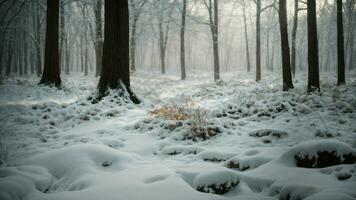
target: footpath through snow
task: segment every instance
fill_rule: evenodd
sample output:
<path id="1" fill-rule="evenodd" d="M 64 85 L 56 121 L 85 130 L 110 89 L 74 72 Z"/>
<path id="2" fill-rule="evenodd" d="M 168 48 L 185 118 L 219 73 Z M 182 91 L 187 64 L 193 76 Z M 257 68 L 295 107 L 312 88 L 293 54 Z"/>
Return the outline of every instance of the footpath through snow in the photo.
<path id="1" fill-rule="evenodd" d="M 94 105 L 87 99 L 95 89 L 97 80 L 90 80 L 83 77 L 65 77 L 63 90 L 37 86 L 35 78 L 17 78 L 3 80 L 0 86 L 0 162 L 0 200 L 41 200 L 94 199 L 114 200 L 167 199 L 172 200 L 191 199 L 195 200 L 218 199 L 264 199 L 347 200 L 356 199 L 356 76 L 348 77 L 347 86 L 335 87 L 334 77 L 323 75 L 321 79 L 322 94 L 305 95 L 306 85 L 303 76 L 297 77 L 294 91 L 280 92 L 280 79 L 268 74 L 262 83 L 254 83 L 251 73 L 234 76 L 225 74 L 222 81 L 214 84 L 209 76 L 194 77 L 182 82 L 176 77 L 141 73 L 133 76 L 133 89 L 143 101 L 140 105 L 127 104 L 124 100 L 112 94 L 99 103 Z"/>

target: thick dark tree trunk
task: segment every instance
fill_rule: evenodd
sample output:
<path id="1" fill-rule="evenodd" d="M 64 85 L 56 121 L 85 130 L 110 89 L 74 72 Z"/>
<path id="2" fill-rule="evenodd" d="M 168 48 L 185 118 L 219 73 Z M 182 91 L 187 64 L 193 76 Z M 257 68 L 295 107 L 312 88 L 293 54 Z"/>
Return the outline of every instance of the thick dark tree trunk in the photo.
<path id="1" fill-rule="evenodd" d="M 130 88 L 129 44 L 129 19 L 128 0 L 122 0 L 118 1 L 116 0 L 105 0 L 105 25 L 104 36 L 103 57 L 102 70 L 100 79 L 98 87 L 99 89 L 100 98 L 105 96 L 108 88 L 115 89 L 122 89 L 127 90 L 133 103 L 140 103 L 139 99 L 135 95 Z"/>
<path id="2" fill-rule="evenodd" d="M 250 58 L 250 57 L 248 37 L 247 25 L 246 18 L 246 9 L 244 5 L 243 8 L 243 15 L 244 27 L 245 35 L 246 51 L 246 58 L 247 66 L 247 70 L 249 73 L 251 69 Z"/>
<path id="3" fill-rule="evenodd" d="M 313 0 L 312 1 L 308 1 L 307 10 L 308 35 L 308 89 L 308 93 L 316 91 L 320 92 L 319 75 L 319 62 L 318 43 L 317 32 L 316 11 L 316 2 Z"/>
<path id="4" fill-rule="evenodd" d="M 95 76 L 97 77 L 101 74 L 102 64 L 103 45 L 103 32 L 102 28 L 103 24 L 102 13 L 102 0 L 96 0 L 95 5 L 95 11 L 94 9 L 95 16 L 96 34 L 95 48 L 96 60 L 96 69 Z"/>
<path id="5" fill-rule="evenodd" d="M 47 0 L 47 11 L 46 34 L 45 57 L 45 62 L 43 74 L 41 79 L 40 84 L 55 84 L 58 88 L 61 83 L 60 75 L 59 58 L 58 38 L 59 12 L 59 0 Z"/>
<path id="6" fill-rule="evenodd" d="M 290 52 L 288 38 L 288 34 L 287 13 L 287 9 L 286 0 L 280 0 L 279 3 L 279 21 L 280 27 L 281 41 L 282 61 L 283 81 L 283 91 L 287 91 L 290 89 L 294 88 L 292 81 L 291 69 L 290 62 Z"/>
<path id="7" fill-rule="evenodd" d="M 256 3 L 256 9 L 257 7 L 256 14 L 256 80 L 257 82 L 261 80 L 261 46 L 260 29 L 260 25 L 261 7 L 261 0 L 257 0 Z"/>
<path id="8" fill-rule="evenodd" d="M 181 22 L 180 39 L 180 55 L 181 73 L 181 79 L 184 80 L 186 79 L 186 75 L 185 60 L 185 32 L 186 18 L 186 14 L 187 0 L 182 0 L 183 2 L 182 17 Z"/>
<path id="9" fill-rule="evenodd" d="M 292 72 L 293 76 L 295 76 L 296 66 L 296 40 L 298 24 L 298 18 L 299 0 L 294 0 L 294 14 L 293 21 L 292 38 L 292 55 L 291 62 Z"/>
<path id="10" fill-rule="evenodd" d="M 342 0 L 337 0 L 337 47 L 338 67 L 338 77 L 337 84 L 340 85 L 345 84 L 345 67 L 344 48 L 344 38 L 343 23 L 342 4 Z"/>

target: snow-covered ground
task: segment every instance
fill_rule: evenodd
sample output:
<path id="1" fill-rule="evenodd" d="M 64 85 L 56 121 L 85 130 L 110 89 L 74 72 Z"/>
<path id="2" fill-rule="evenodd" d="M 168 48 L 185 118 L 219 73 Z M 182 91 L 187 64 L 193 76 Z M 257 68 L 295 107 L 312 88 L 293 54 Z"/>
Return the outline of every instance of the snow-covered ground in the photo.
<path id="1" fill-rule="evenodd" d="M 39 86 L 35 77 L 4 79 L 0 85 L 0 156 L 1 160 L 0 177 L 0 200 L 27 199 L 36 200 L 45 199 L 142 200 L 161 199 L 167 200 L 198 199 L 272 199 L 343 200 L 356 199 L 356 82 L 356 75 L 348 76 L 347 86 L 335 87 L 335 77 L 325 74 L 321 76 L 321 94 L 306 95 L 306 75 L 298 75 L 294 81 L 295 89 L 288 92 L 281 92 L 280 78 L 266 73 L 262 82 L 257 84 L 253 79 L 254 74 L 236 72 L 222 75 L 224 80 L 214 84 L 211 77 L 204 74 L 181 81 L 175 76 L 141 73 L 134 75 L 132 82 L 133 89 L 143 102 L 139 105 L 128 104 L 113 94 L 97 104 L 92 104 L 88 98 L 95 91 L 97 80 L 78 76 L 64 77 L 62 89 Z"/>

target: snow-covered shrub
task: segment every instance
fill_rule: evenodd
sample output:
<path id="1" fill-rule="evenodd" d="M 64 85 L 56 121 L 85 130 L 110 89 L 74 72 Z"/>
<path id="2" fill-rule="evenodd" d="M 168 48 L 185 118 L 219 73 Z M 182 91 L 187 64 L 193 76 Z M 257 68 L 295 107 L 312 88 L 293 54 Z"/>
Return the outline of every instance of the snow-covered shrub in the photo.
<path id="1" fill-rule="evenodd" d="M 198 191 L 207 193 L 220 194 L 224 194 L 228 192 L 237 185 L 239 184 L 240 180 L 240 176 L 235 173 L 231 171 L 223 170 L 225 171 L 219 170 L 221 171 L 217 171 L 206 173 L 202 173 L 196 176 L 193 181 L 193 185 Z"/>
<path id="2" fill-rule="evenodd" d="M 288 162 L 289 164 L 304 168 L 321 168 L 333 166 L 343 164 L 351 164 L 356 163 L 356 152 L 350 147 L 344 143 L 334 140 L 315 140 L 298 144 L 290 149 L 281 156 L 280 160 L 283 162 Z"/>
<path id="3" fill-rule="evenodd" d="M 287 132 L 278 130 L 270 129 L 258 129 L 260 130 L 256 130 L 249 133 L 249 136 L 254 137 L 258 137 L 258 138 L 262 137 L 269 136 L 277 138 L 281 138 L 287 136 L 288 134 Z"/>
<path id="4" fill-rule="evenodd" d="M 137 129 L 146 127 L 149 130 L 153 130 L 160 127 L 166 130 L 179 132 L 181 129 L 185 130 L 181 132 L 181 139 L 190 140 L 206 140 L 222 132 L 219 127 L 210 122 L 208 118 L 208 111 L 203 109 L 199 107 L 193 107 L 188 104 L 179 106 L 175 105 L 170 105 L 161 107 L 154 110 L 150 112 L 151 119 L 147 119 L 141 122 L 136 124 L 135 127 Z"/>
<path id="5" fill-rule="evenodd" d="M 207 150 L 198 154 L 198 157 L 205 161 L 212 162 L 222 162 L 227 160 L 231 158 L 236 155 L 236 154 L 228 152 L 217 151 L 211 150 Z"/>
<path id="6" fill-rule="evenodd" d="M 231 169 L 235 169 L 241 171 L 245 171 L 247 170 L 256 168 L 272 160 L 272 158 L 258 155 L 252 156 L 248 156 L 238 155 L 240 156 L 236 156 L 226 161 L 225 166 Z"/>

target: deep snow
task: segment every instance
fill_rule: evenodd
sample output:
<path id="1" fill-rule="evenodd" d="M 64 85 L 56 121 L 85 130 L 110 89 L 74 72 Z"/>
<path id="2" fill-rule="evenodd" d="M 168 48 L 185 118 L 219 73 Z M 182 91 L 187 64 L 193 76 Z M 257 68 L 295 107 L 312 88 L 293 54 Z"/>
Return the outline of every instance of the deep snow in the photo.
<path id="1" fill-rule="evenodd" d="M 335 77 L 325 74 L 321 76 L 322 95 L 315 94 L 307 95 L 305 75 L 301 74 L 295 79 L 295 90 L 284 92 L 280 90 L 280 78 L 267 73 L 262 83 L 255 83 L 252 73 L 232 72 L 223 75 L 223 81 L 214 84 L 210 76 L 204 74 L 181 81 L 175 76 L 141 73 L 133 75 L 132 88 L 143 101 L 140 105 L 128 104 L 113 94 L 94 106 L 88 98 L 94 91 L 98 80 L 75 75 L 63 78 L 64 87 L 60 90 L 36 85 L 38 80 L 34 77 L 3 79 L 0 85 L 1 156 L 0 181 L 0 199 L 122 199 L 126 200 L 139 199 L 304 199 L 312 200 L 337 199 L 356 199 L 356 164 L 350 164 L 356 157 L 356 75 L 349 75 L 346 86 L 335 87 Z M 167 106 L 175 108 L 189 117 L 179 121 L 151 114 L 153 110 Z M 333 163 L 323 167 L 323 152 L 333 157 Z"/>

